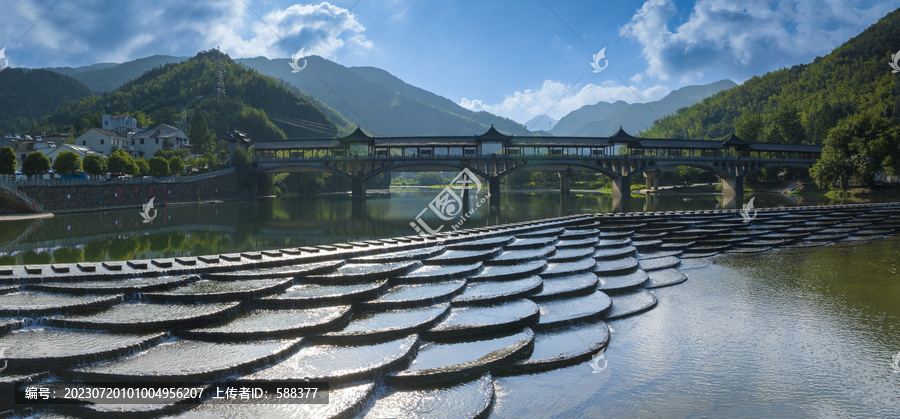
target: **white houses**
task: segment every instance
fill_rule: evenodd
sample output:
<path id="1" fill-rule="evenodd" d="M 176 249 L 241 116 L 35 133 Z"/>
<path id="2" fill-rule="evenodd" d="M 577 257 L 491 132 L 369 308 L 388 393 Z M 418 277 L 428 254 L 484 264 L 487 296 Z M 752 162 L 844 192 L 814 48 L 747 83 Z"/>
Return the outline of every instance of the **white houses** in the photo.
<path id="1" fill-rule="evenodd" d="M 88 147 L 103 155 L 108 156 L 114 151 L 119 148 L 124 148 L 133 158 L 142 157 L 142 153 L 132 145 L 133 141 L 112 131 L 98 128 L 92 128 L 75 139 L 75 144 Z"/>
<path id="2" fill-rule="evenodd" d="M 104 114 L 102 117 L 102 128 L 108 130 L 112 131 L 124 136 L 131 132 L 135 132 L 137 129 L 137 120 L 127 115 L 118 115 Z"/>
<path id="3" fill-rule="evenodd" d="M 166 124 L 160 124 L 153 128 L 141 130 L 130 137 L 133 142 L 134 147 L 142 151 L 145 159 L 149 159 L 159 149 L 167 150 L 186 148 L 190 150 L 191 146 L 185 133 L 181 130 Z"/>
<path id="4" fill-rule="evenodd" d="M 57 154 L 62 151 L 71 151 L 77 153 L 82 160 L 86 155 L 93 154 L 99 154 L 94 150 L 89 147 L 69 144 L 61 144 L 58 146 L 53 148 L 48 151 L 40 150 L 50 159 L 51 163 L 55 161 Z"/>

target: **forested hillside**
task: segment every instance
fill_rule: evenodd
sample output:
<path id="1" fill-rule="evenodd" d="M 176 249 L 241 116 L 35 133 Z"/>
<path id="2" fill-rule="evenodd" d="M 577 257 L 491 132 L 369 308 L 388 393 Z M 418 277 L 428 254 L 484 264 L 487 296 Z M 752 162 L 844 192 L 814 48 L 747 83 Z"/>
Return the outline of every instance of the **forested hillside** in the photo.
<path id="1" fill-rule="evenodd" d="M 91 95 L 91 91 L 85 86 L 72 77 L 41 69 L 30 69 L 8 68 L 0 72 L 0 131 L 0 135 L 7 133 L 21 133 L 28 130 L 45 115 L 57 109 L 63 102 L 80 99 Z"/>
<path id="2" fill-rule="evenodd" d="M 715 95 L 695 105 L 658 120 L 640 135 L 651 137 L 713 139 L 723 137 L 736 128 L 739 136 L 750 141 L 760 141 L 823 144 L 829 130 L 848 117 L 866 113 L 886 118 L 897 124 L 900 120 L 900 88 L 897 74 L 892 74 L 889 64 L 892 55 L 900 46 L 900 10 L 896 10 L 824 57 L 819 57 L 809 64 L 798 65 L 749 79 L 741 85 Z"/>
<path id="3" fill-rule="evenodd" d="M 338 135 L 339 131 L 331 120 L 307 99 L 300 96 L 276 80 L 234 63 L 229 57 L 216 50 L 204 51 L 181 63 L 173 63 L 155 68 L 109 93 L 82 99 L 62 106 L 42 121 L 42 129 L 57 131 L 73 130 L 78 133 L 100 126 L 101 115 L 105 113 L 127 113 L 136 117 L 143 127 L 162 123 L 179 125 L 184 117 L 187 126 L 184 130 L 188 133 L 197 152 L 216 151 L 222 147 L 222 143 L 214 144 L 213 140 L 220 138 L 228 131 L 239 128 L 255 139 L 303 138 Z M 216 98 L 217 64 L 221 57 L 226 97 Z M 196 130 L 190 125 L 195 121 L 202 121 L 209 130 Z"/>

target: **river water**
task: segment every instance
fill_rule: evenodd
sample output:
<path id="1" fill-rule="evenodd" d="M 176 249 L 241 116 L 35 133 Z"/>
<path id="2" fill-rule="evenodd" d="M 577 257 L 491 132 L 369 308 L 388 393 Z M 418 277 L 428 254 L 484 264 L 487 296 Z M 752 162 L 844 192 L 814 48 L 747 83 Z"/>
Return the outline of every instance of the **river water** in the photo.
<path id="1" fill-rule="evenodd" d="M 137 208 L 73 213 L 61 213 L 52 218 L 33 221 L 0 222 L 0 265 L 89 262 L 214 254 L 326 244 L 411 235 L 417 233 L 410 225 L 439 193 L 440 189 L 394 192 L 389 196 L 373 196 L 364 201 L 353 201 L 346 196 L 330 196 L 172 205 L 156 208 L 156 217 L 147 224 Z M 668 195 L 619 201 L 604 193 L 574 193 L 563 201 L 557 191 L 530 193 L 505 193 L 497 200 L 482 204 L 460 228 L 468 228 L 585 213 L 601 213 L 617 211 L 659 211 L 716 209 L 728 204 L 717 194 Z M 780 194 L 759 194 L 754 203 L 757 208 L 817 204 Z M 435 230 L 441 221 L 427 209 L 423 217 Z M 452 223 L 445 223 L 443 232 L 452 229 Z M 479 204 L 473 200 L 471 208 Z"/>
<path id="2" fill-rule="evenodd" d="M 725 254 L 706 259 L 684 260 L 679 269 L 690 278 L 682 284 L 654 290 L 660 302 L 649 312 L 608 322 L 612 332 L 603 370 L 597 373 L 586 363 L 538 374 L 494 378 L 496 394 L 491 417 L 794 417 L 827 416 L 896 417 L 900 409 L 900 372 L 895 372 L 891 360 L 900 350 L 900 236 L 886 239 L 794 250 L 776 250 L 750 255 Z M 65 214 L 36 223 L 3 223 L 0 235 L 3 263 L 38 263 L 181 256 L 322 244 L 415 234 L 410 224 L 436 195 L 434 191 L 396 193 L 390 199 L 374 198 L 357 204 L 344 197 L 330 197 L 182 205 L 160 208 L 152 223 L 143 224 L 137 209 Z M 463 228 L 579 213 L 609 212 L 617 205 L 605 194 L 575 194 L 562 204 L 557 193 L 505 194 L 498 203 L 479 206 Z M 675 195 L 648 201 L 632 198 L 630 210 L 712 209 L 723 205 L 717 195 L 693 195 L 689 201 Z M 789 197 L 758 195 L 756 207 L 795 205 Z"/>

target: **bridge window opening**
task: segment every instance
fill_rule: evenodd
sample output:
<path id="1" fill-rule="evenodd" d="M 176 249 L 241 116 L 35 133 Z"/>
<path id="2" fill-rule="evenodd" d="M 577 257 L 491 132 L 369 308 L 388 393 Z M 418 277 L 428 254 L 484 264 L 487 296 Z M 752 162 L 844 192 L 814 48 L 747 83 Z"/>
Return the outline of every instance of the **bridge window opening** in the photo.
<path id="1" fill-rule="evenodd" d="M 563 154 L 563 150 L 558 148 L 551 148 L 550 147 L 548 155 L 561 155 Z"/>
<path id="2" fill-rule="evenodd" d="M 476 148 L 464 148 L 463 150 L 463 154 L 466 155 L 476 155 L 477 153 L 477 152 Z"/>
<path id="3" fill-rule="evenodd" d="M 507 154 L 512 155 L 517 155 L 521 154 L 522 151 L 521 148 L 515 147 L 511 147 L 507 149 Z"/>
<path id="4" fill-rule="evenodd" d="M 425 156 L 430 156 L 434 155 L 434 150 L 432 149 L 421 149 L 419 153 L 420 155 Z"/>

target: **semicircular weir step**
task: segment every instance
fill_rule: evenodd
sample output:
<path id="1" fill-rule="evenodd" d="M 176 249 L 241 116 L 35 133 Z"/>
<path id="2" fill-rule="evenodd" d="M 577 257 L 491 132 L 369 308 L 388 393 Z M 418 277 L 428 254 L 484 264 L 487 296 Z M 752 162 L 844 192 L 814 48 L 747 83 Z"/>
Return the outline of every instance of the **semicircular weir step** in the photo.
<path id="1" fill-rule="evenodd" d="M 288 358 L 270 367 L 252 373 L 240 379 L 250 381 L 259 380 L 270 381 L 327 381 L 331 384 L 347 383 L 365 379 L 370 379 L 390 371 L 405 367 L 415 355 L 419 340 L 417 335 L 411 335 L 400 339 L 368 345 L 355 346 L 333 345 L 315 345 L 305 346 Z"/>
<path id="2" fill-rule="evenodd" d="M 445 387 L 422 389 L 407 389 L 388 387 L 377 394 L 375 404 L 361 417 L 368 418 L 479 418 L 487 415 L 492 405 L 494 397 L 493 380 L 488 373 L 480 378 L 470 381 Z"/>
<path id="3" fill-rule="evenodd" d="M 592 258 L 594 257 L 587 257 L 579 260 L 568 262 L 548 263 L 546 269 L 539 274 L 543 278 L 548 278 L 562 276 L 566 276 L 591 271 L 597 265 L 597 261 Z"/>
<path id="4" fill-rule="evenodd" d="M 350 320 L 351 307 L 347 305 L 300 309 L 271 310 L 261 309 L 253 310 L 242 314 L 220 325 L 191 329 L 178 332 L 179 336 L 190 339 L 212 341 L 236 341 L 299 336 L 303 334 L 320 332 L 339 328 Z"/>
<path id="5" fill-rule="evenodd" d="M 295 352 L 301 344 L 301 339 L 233 343 L 209 342 L 190 340 L 178 340 L 162 343 L 142 352 L 126 357 L 89 366 L 73 368 L 68 372 L 73 378 L 88 381 L 133 382 L 194 381 L 209 381 L 249 371 L 270 364 Z"/>
<path id="6" fill-rule="evenodd" d="M 494 249 L 499 246 L 504 246 L 516 239 L 512 236 L 499 236 L 490 238 L 468 241 L 464 241 L 452 244 L 446 246 L 448 250 L 481 250 Z"/>
<path id="7" fill-rule="evenodd" d="M 446 249 L 442 246 L 435 246 L 410 250 L 373 255 L 357 257 L 350 260 L 351 263 L 389 263 L 425 259 L 439 254 Z"/>
<path id="8" fill-rule="evenodd" d="M 518 238 L 503 247 L 506 250 L 517 250 L 539 248 L 547 246 L 554 246 L 558 241 L 555 236 L 550 236 L 546 237 Z"/>
<path id="9" fill-rule="evenodd" d="M 354 314 L 353 319 L 342 329 L 322 334 L 314 338 L 316 342 L 339 344 L 344 344 L 358 342 L 373 342 L 400 338 L 429 328 L 442 319 L 449 313 L 450 305 L 445 303 L 437 305 L 418 308 L 389 310 L 374 312 L 362 312 Z"/>
<path id="10" fill-rule="evenodd" d="M 275 395 L 266 395 L 267 401 L 260 403 L 240 403 L 215 399 L 209 399 L 188 411 L 169 417 L 183 419 L 228 418 L 334 418 L 353 417 L 355 413 L 360 411 L 375 394 L 375 383 L 361 383 L 342 387 L 329 386 L 328 403 L 324 404 L 296 403 L 279 403 Z"/>
<path id="11" fill-rule="evenodd" d="M 649 272 L 649 281 L 645 284 L 645 288 L 659 288 L 673 285 L 681 283 L 687 280 L 687 275 L 675 269 L 663 269 Z"/>
<path id="12" fill-rule="evenodd" d="M 389 278 L 396 276 L 402 275 L 422 265 L 420 261 L 403 261 L 401 262 L 379 263 L 359 263 L 345 264 L 333 272 L 327 274 L 317 275 L 311 275 L 299 277 L 298 281 L 303 283 L 336 284 L 354 283 L 365 282 Z"/>
<path id="13" fill-rule="evenodd" d="M 274 278 L 272 279 L 223 280 L 201 280 L 166 291 L 146 293 L 142 294 L 145 299 L 152 302 L 177 302 L 181 303 L 204 302 L 219 302 L 249 300 L 282 292 L 290 286 L 293 280 L 289 278 Z"/>
<path id="14" fill-rule="evenodd" d="M 0 316 L 9 317 L 20 316 L 35 317 L 59 314 L 68 314 L 103 309 L 119 303 L 124 299 L 122 295 L 101 296 L 81 295 L 70 295 L 31 291 L 19 291 L 0 295 Z"/>
<path id="15" fill-rule="evenodd" d="M 163 291 L 190 283 L 199 279 L 198 275 L 179 275 L 175 276 L 141 277 L 135 278 L 100 280 L 93 280 L 74 282 L 46 283 L 29 285 L 28 288 L 32 290 L 79 295 L 94 294 L 120 294 L 133 295 L 137 293 Z"/>
<path id="16" fill-rule="evenodd" d="M 545 269 L 547 265 L 547 261 L 543 260 L 525 262 L 513 265 L 492 265 L 484 266 L 482 270 L 478 273 L 469 277 L 468 280 L 470 283 L 476 281 L 502 281 L 519 279 L 531 276 L 539 273 Z"/>
<path id="17" fill-rule="evenodd" d="M 667 256 L 663 257 L 649 259 L 645 259 L 639 260 L 639 265 L 640 269 L 647 271 L 651 271 L 670 268 L 674 268 L 680 264 L 680 259 L 674 256 Z"/>
<path id="18" fill-rule="evenodd" d="M 624 247 L 606 248 L 602 248 L 598 249 L 594 252 L 593 257 L 597 260 L 602 260 L 619 259 L 625 257 L 633 257 L 637 254 L 636 252 L 636 248 L 632 246 L 626 246 Z"/>
<path id="19" fill-rule="evenodd" d="M 590 272 L 583 272 L 583 273 L 547 278 L 543 280 L 543 286 L 541 291 L 528 297 L 535 301 L 540 301 L 586 294 L 592 293 L 597 286 L 598 276 Z"/>
<path id="20" fill-rule="evenodd" d="M 518 332 L 476 341 L 448 343 L 429 342 L 421 345 L 417 356 L 407 369 L 386 375 L 384 381 L 391 385 L 403 387 L 465 381 L 488 373 L 492 370 L 528 357 L 533 352 L 534 334 L 528 327 Z"/>
<path id="21" fill-rule="evenodd" d="M 592 247 L 598 243 L 599 239 L 595 236 L 576 239 L 568 238 L 562 238 L 553 246 L 559 249 L 573 248 L 584 247 Z"/>
<path id="22" fill-rule="evenodd" d="M 451 301 L 454 306 L 462 305 L 481 304 L 481 305 L 523 297 L 534 293 L 540 291 L 543 281 L 539 276 L 533 275 L 522 279 L 507 281 L 489 281 L 475 282 L 469 281 L 463 292 L 455 297 Z"/>
<path id="23" fill-rule="evenodd" d="M 6 370 L 5 374 L 25 374 L 70 367 L 76 365 L 107 360 L 127 355 L 137 351 L 146 349 L 160 342 L 166 337 L 166 333 L 158 333 L 141 335 L 133 334 L 115 334 L 98 332 L 41 328 L 30 328 L 14 331 L 0 338 L 0 347 L 7 348 L 4 355 Z"/>
<path id="24" fill-rule="evenodd" d="M 346 263 L 343 259 L 322 262 L 296 265 L 281 266 L 281 267 L 224 272 L 208 273 L 203 276 L 207 279 L 220 279 L 224 280 L 243 279 L 261 279 L 265 278 L 296 277 L 300 276 L 324 274 L 332 272 Z"/>
<path id="25" fill-rule="evenodd" d="M 530 357 L 516 362 L 505 367 L 493 370 L 496 375 L 513 375 L 535 373 L 546 371 L 580 363 L 591 359 L 593 355 L 608 345 L 610 335 L 608 326 L 602 320 L 595 323 L 588 323 L 552 330 L 535 332 L 534 349 Z"/>
<path id="26" fill-rule="evenodd" d="M 114 332 L 147 332 L 169 330 L 203 325 L 213 320 L 219 321 L 224 320 L 235 314 L 240 306 L 238 302 L 198 304 L 173 304 L 139 303 L 130 302 L 119 304 L 101 312 L 81 315 L 72 315 L 49 317 L 43 320 L 49 325 L 56 327 L 95 330 L 104 330 Z"/>
<path id="27" fill-rule="evenodd" d="M 468 306 L 452 307 L 449 316 L 424 333 L 423 337 L 432 340 L 443 340 L 462 339 L 477 335 L 508 332 L 532 325 L 538 322 L 540 313 L 538 305 L 527 299 L 517 299 L 505 303 L 488 306 Z"/>
<path id="28" fill-rule="evenodd" d="M 476 250 L 448 250 L 438 255 L 422 260 L 423 264 L 440 265 L 465 264 L 471 264 L 477 262 L 482 262 L 493 258 L 502 251 L 502 247 L 495 247 L 495 248 Z"/>
<path id="29" fill-rule="evenodd" d="M 547 259 L 550 262 L 567 262 L 582 259 L 593 255 L 595 251 L 593 247 L 572 247 L 574 248 L 557 249 L 556 252 Z"/>
<path id="30" fill-rule="evenodd" d="M 514 265 L 531 261 L 547 260 L 546 259 L 557 251 L 553 246 L 543 246 L 545 247 L 511 250 L 506 250 L 501 252 L 490 260 L 485 261 L 485 265 Z"/>
<path id="31" fill-rule="evenodd" d="M 598 289 L 608 293 L 616 293 L 627 292 L 644 286 L 648 281 L 650 277 L 646 271 L 639 269 L 631 273 L 616 275 L 598 275 L 599 283 Z"/>
<path id="32" fill-rule="evenodd" d="M 301 284 L 295 285 L 276 295 L 265 297 L 255 300 L 253 304 L 260 307 L 277 308 L 296 308 L 331 305 L 345 304 L 372 299 L 384 292 L 388 287 L 388 279 L 376 280 L 376 281 L 353 284 L 336 284 L 332 285 L 310 284 Z"/>
<path id="33" fill-rule="evenodd" d="M 471 264 L 455 265 L 423 265 L 403 275 L 391 279 L 391 283 L 416 283 L 433 282 L 457 279 L 463 279 L 472 275 L 478 272 L 482 269 L 482 262 L 476 262 Z"/>
<path id="34" fill-rule="evenodd" d="M 374 299 L 357 303 L 360 308 L 373 311 L 404 308 L 421 307 L 450 301 L 454 297 L 462 293 L 466 285 L 466 280 L 455 280 L 442 282 L 419 284 L 404 284 L 391 287 L 385 293 Z"/>
<path id="35" fill-rule="evenodd" d="M 604 318 L 608 320 L 626 317 L 652 309 L 657 303 L 657 298 L 651 291 L 644 289 L 640 289 L 628 293 L 612 295 L 612 306 Z"/>
<path id="36" fill-rule="evenodd" d="M 538 304 L 540 308 L 540 321 L 532 326 L 533 330 L 546 330 L 601 318 L 608 312 L 612 304 L 612 299 L 603 292 L 597 291 L 592 294 L 561 299 L 542 301 Z"/>
<path id="37" fill-rule="evenodd" d="M 619 275 L 632 272 L 638 269 L 639 264 L 637 259 L 631 256 L 618 259 L 602 260 L 596 262 L 596 265 L 592 271 L 598 275 Z"/>

